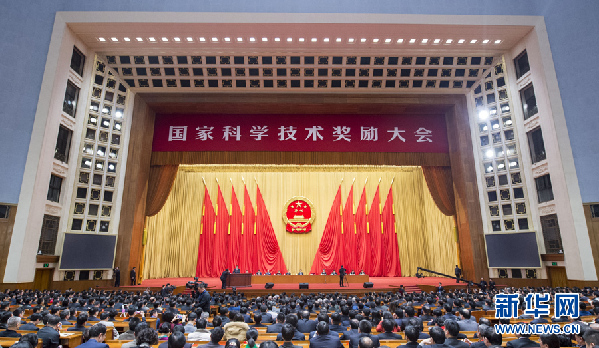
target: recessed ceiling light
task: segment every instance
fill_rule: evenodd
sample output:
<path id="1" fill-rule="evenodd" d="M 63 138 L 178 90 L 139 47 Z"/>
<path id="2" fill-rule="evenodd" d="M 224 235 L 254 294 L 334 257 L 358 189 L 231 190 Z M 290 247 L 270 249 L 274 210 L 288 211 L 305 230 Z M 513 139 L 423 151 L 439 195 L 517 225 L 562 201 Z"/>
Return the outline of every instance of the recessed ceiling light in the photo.
<path id="1" fill-rule="evenodd" d="M 127 42 L 130 42 L 130 38 L 128 37 L 124 37 L 123 40 Z"/>
<path id="2" fill-rule="evenodd" d="M 136 41 L 141 42 L 143 42 L 143 38 L 139 37 L 138 38 L 137 36 Z"/>
<path id="3" fill-rule="evenodd" d="M 415 43 L 416 41 L 416 39 L 411 39 L 410 38 L 409 43 Z"/>
<path id="4" fill-rule="evenodd" d="M 199 38 L 200 42 L 205 42 L 206 41 L 205 37 L 201 37 Z"/>
<path id="5" fill-rule="evenodd" d="M 262 38 L 262 42 L 267 42 L 268 40 L 268 38 L 264 37 Z"/>
<path id="6" fill-rule="evenodd" d="M 113 38 L 112 36 L 111 41 L 116 42 L 120 41 L 117 39 L 119 38 L 114 37 Z"/>
<path id="7" fill-rule="evenodd" d="M 453 39 L 447 39 L 445 43 L 447 44 L 451 44 L 453 41 Z"/>
<path id="8" fill-rule="evenodd" d="M 231 41 L 230 37 L 225 37 L 224 40 L 226 42 L 230 42 Z"/>
<path id="9" fill-rule="evenodd" d="M 175 42 L 179 42 L 182 40 L 178 37 L 175 37 L 173 38 Z"/>
<path id="10" fill-rule="evenodd" d="M 375 43 L 378 43 L 380 40 L 377 38 L 373 39 L 374 44 Z"/>
<path id="11" fill-rule="evenodd" d="M 404 39 L 399 39 L 398 38 L 397 43 L 403 43 Z"/>
<path id="12" fill-rule="evenodd" d="M 250 42 L 254 42 L 257 40 L 253 37 L 250 37 L 249 41 L 250 39 Z"/>
<path id="13" fill-rule="evenodd" d="M 306 40 L 303 38 L 299 38 L 299 42 L 303 42 Z"/>
<path id="14" fill-rule="evenodd" d="M 329 42 L 329 38 L 324 38 L 323 41 L 325 42 Z"/>
<path id="15" fill-rule="evenodd" d="M 436 44 L 440 43 L 441 39 L 435 39 L 434 42 Z"/>
<path id="16" fill-rule="evenodd" d="M 161 41 L 162 40 L 164 42 L 168 42 L 169 41 L 167 37 L 162 37 Z"/>
<path id="17" fill-rule="evenodd" d="M 386 40 L 385 38 L 385 43 L 390 43 L 392 40 L 388 38 Z"/>
<path id="18" fill-rule="evenodd" d="M 472 44 L 473 44 L 477 42 L 477 41 L 478 40 L 474 39 L 469 42 Z"/>
<path id="19" fill-rule="evenodd" d="M 428 43 L 428 39 L 422 39 L 421 43 L 422 42 L 424 44 Z"/>
<path id="20" fill-rule="evenodd" d="M 312 37 L 311 42 L 317 42 L 317 38 L 313 38 Z"/>
<path id="21" fill-rule="evenodd" d="M 361 40 L 359 40 L 363 43 L 366 42 L 366 38 L 361 38 Z"/>
<path id="22" fill-rule="evenodd" d="M 293 39 L 289 37 L 288 39 L 287 37 L 287 42 L 292 42 Z"/>
<path id="23" fill-rule="evenodd" d="M 495 40 L 494 42 L 495 44 L 499 44 L 503 41 L 501 40 Z"/>
<path id="24" fill-rule="evenodd" d="M 460 44 L 464 43 L 465 41 L 465 39 L 461 39 L 457 42 Z"/>
<path id="25" fill-rule="evenodd" d="M 480 110 L 478 114 L 480 120 L 484 120 L 488 118 L 489 116 L 489 112 L 485 109 L 481 110 Z"/>
<path id="26" fill-rule="evenodd" d="M 349 43 L 353 43 L 354 42 L 354 38 L 349 38 L 348 41 Z"/>
<path id="27" fill-rule="evenodd" d="M 277 37 L 273 40 L 276 42 L 280 42 L 282 40 L 278 37 Z"/>
<path id="28" fill-rule="evenodd" d="M 336 42 L 340 42 L 343 40 L 340 38 L 336 38 Z"/>
<path id="29" fill-rule="evenodd" d="M 192 42 L 193 40 L 193 38 L 192 37 L 188 37 L 185 39 L 189 42 Z"/>
<path id="30" fill-rule="evenodd" d="M 242 37 L 238 37 L 237 40 L 238 42 L 242 42 L 243 40 L 243 38 Z"/>
<path id="31" fill-rule="evenodd" d="M 153 37 L 149 37 L 149 41 L 151 42 L 155 42 L 157 40 Z"/>
<path id="32" fill-rule="evenodd" d="M 218 42 L 218 38 L 216 37 L 212 37 L 211 40 L 213 42 Z"/>
<path id="33" fill-rule="evenodd" d="M 489 43 L 491 41 L 487 39 L 485 39 L 485 41 L 484 39 L 482 43 L 485 44 Z"/>
<path id="34" fill-rule="evenodd" d="M 100 37 L 97 39 L 101 42 L 105 42 L 106 41 L 105 38 L 101 37 Z"/>

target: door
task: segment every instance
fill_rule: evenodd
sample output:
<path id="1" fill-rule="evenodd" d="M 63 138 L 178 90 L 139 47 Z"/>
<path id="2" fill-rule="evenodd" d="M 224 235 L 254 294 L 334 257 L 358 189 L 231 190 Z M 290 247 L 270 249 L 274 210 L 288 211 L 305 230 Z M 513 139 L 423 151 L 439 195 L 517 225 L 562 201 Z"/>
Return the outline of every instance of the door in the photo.
<path id="1" fill-rule="evenodd" d="M 39 290 L 50 290 L 51 288 L 54 270 L 54 268 L 38 268 L 35 273 L 34 282 L 34 289 Z"/>
<path id="2" fill-rule="evenodd" d="M 551 286 L 552 287 L 566 287 L 567 285 L 567 278 L 566 271 L 565 267 L 561 267 L 551 266 L 552 267 L 547 267 L 548 275 L 550 280 Z"/>

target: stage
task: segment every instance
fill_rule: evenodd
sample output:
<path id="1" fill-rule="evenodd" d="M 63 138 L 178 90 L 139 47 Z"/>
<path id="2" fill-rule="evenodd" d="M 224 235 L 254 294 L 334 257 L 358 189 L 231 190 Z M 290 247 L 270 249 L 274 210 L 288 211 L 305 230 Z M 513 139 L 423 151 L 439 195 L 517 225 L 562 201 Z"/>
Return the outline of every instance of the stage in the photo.
<path id="1" fill-rule="evenodd" d="M 458 285 L 454 280 L 446 278 L 436 277 L 427 277 L 423 278 L 409 277 L 370 277 L 369 279 L 373 284 L 373 288 L 369 288 L 365 289 L 362 282 L 356 283 L 349 282 L 349 286 L 341 288 L 338 283 L 313 283 L 309 282 L 309 289 L 299 291 L 299 283 L 275 283 L 272 289 L 265 289 L 263 284 L 255 284 L 253 280 L 260 276 L 254 276 L 252 280 L 253 285 L 250 287 L 237 288 L 237 292 L 243 292 L 247 294 L 261 295 L 271 293 L 291 292 L 298 293 L 322 292 L 329 293 L 335 292 L 354 293 L 359 294 L 365 292 L 374 291 L 378 292 L 395 291 L 402 285 L 409 292 L 419 292 L 423 290 L 429 291 L 436 289 L 440 281 L 446 290 L 456 288 L 465 288 L 466 284 L 462 283 Z M 157 279 L 144 279 L 140 285 L 123 287 L 124 290 L 137 290 L 144 288 L 158 289 L 163 285 L 168 283 L 177 287 L 176 293 L 182 293 L 185 289 L 185 284 L 189 281 L 193 281 L 193 278 L 161 278 Z M 226 290 L 221 290 L 221 282 L 219 278 L 199 278 L 207 284 L 209 292 L 231 292 L 230 288 Z"/>

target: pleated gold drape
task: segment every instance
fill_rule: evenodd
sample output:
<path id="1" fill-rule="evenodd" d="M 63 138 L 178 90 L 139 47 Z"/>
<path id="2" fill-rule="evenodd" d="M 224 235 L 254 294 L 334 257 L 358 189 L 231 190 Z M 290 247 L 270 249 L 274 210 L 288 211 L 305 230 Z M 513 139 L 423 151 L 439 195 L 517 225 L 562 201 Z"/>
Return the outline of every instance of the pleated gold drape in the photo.
<path id="1" fill-rule="evenodd" d="M 217 178 L 220 183 L 229 212 L 232 182 L 243 210 L 243 176 L 255 209 L 256 183 L 260 186 L 287 267 L 293 274 L 301 270 L 308 272 L 314 259 L 335 194 L 340 184 L 343 205 L 355 177 L 354 202 L 358 201 L 367 178 L 366 191 L 369 211 L 375 207 L 370 206 L 380 178 L 381 201 L 383 205 L 393 177 L 393 189 L 397 235 L 403 276 L 413 276 L 418 266 L 444 273 L 451 274 L 456 261 L 456 248 L 453 235 L 453 218 L 442 213 L 430 195 L 421 167 L 365 166 L 288 166 L 260 165 L 244 166 L 222 165 L 203 165 L 185 166 L 181 165 L 168 199 L 159 213 L 147 219 L 148 237 L 145 252 L 144 278 L 181 277 L 192 277 L 195 273 L 204 191 L 203 177 L 213 202 L 217 199 Z M 311 234 L 291 234 L 286 232 L 282 217 L 285 203 L 293 196 L 303 196 L 313 201 L 316 217 Z"/>

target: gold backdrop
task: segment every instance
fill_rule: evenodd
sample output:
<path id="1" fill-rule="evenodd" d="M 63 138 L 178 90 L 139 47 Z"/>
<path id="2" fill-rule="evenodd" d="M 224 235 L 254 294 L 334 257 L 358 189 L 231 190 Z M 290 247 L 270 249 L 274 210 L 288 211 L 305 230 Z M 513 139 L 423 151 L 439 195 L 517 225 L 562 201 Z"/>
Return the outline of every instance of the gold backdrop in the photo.
<path id="1" fill-rule="evenodd" d="M 195 276 L 204 191 L 204 178 L 214 206 L 217 199 L 217 178 L 220 185 L 230 214 L 231 188 L 233 184 L 240 205 L 243 209 L 244 178 L 255 210 L 256 208 L 256 184 L 260 187 L 288 270 L 295 275 L 299 269 L 309 272 L 321 238 L 336 191 L 341 183 L 342 204 L 344 205 L 354 178 L 354 213 L 366 180 L 368 212 L 380 178 L 381 205 L 385 202 L 393 178 L 393 196 L 402 276 L 413 276 L 418 266 L 451 275 L 457 261 L 453 217 L 443 215 L 436 206 L 429 192 L 420 167 L 368 166 L 351 166 L 209 165 L 181 165 L 170 195 L 161 211 L 146 220 L 147 236 L 143 274 L 144 279 L 168 277 L 191 277 Z M 313 202 L 316 216 L 311 233 L 304 234 L 291 234 L 286 232 L 283 217 L 284 204 L 293 196 L 304 196 Z"/>

